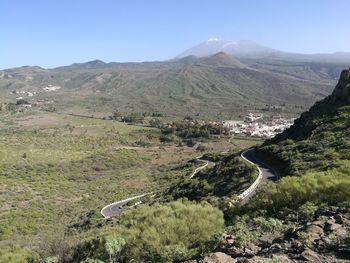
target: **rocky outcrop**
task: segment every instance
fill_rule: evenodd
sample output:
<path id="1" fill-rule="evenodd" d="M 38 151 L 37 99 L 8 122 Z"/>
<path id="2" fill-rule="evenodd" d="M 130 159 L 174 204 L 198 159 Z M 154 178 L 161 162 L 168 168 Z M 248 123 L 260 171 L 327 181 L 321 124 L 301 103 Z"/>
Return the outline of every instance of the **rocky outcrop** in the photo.
<path id="1" fill-rule="evenodd" d="M 334 102 L 338 102 L 342 101 L 348 104 L 350 104 L 350 69 L 346 70 L 343 70 L 340 77 L 339 81 L 336 87 L 330 97 L 331 101 Z"/>
<path id="2" fill-rule="evenodd" d="M 315 218 L 308 222 L 300 223 L 287 230 L 281 235 L 277 236 L 270 232 L 262 233 L 258 238 L 248 241 L 241 247 L 237 245 L 235 241 L 237 237 L 233 235 L 223 235 L 223 244 L 218 248 L 216 253 L 210 254 L 202 259 L 192 261 L 188 263 L 223 263 L 230 262 L 243 263 L 266 262 L 349 262 L 350 260 L 350 208 L 338 208 L 334 210 L 329 207 L 321 207 L 315 213 Z"/>

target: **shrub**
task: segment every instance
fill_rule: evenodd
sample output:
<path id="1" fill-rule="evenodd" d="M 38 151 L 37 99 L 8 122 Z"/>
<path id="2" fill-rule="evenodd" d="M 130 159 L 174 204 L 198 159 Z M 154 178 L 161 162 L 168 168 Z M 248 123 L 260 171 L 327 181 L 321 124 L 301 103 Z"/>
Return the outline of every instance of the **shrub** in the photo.
<path id="1" fill-rule="evenodd" d="M 109 259 L 111 263 L 118 262 L 120 255 L 121 252 L 125 245 L 126 244 L 124 239 L 120 237 L 116 237 L 112 238 L 107 238 L 105 245 L 106 250 L 109 255 Z"/>
<path id="2" fill-rule="evenodd" d="M 136 210 L 131 210 L 123 216 L 121 221 L 123 226 L 121 230 L 121 235 L 126 239 L 125 257 L 139 261 L 140 259 L 158 262 L 181 261 L 198 253 L 201 246 L 211 238 L 211 236 L 222 229 L 224 225 L 223 215 L 221 211 L 213 207 L 206 202 L 198 203 L 194 203 L 184 200 L 173 202 L 166 205 L 157 204 L 151 207 L 143 206 Z"/>
<path id="3" fill-rule="evenodd" d="M 306 221 L 309 221 L 313 219 L 315 212 L 317 208 L 317 206 L 311 202 L 306 202 L 306 203 L 299 207 L 298 211 L 299 219 Z"/>
<path id="4" fill-rule="evenodd" d="M 336 205 L 350 202 L 350 181 L 348 169 L 344 169 L 345 175 L 339 171 L 335 170 L 324 172 L 320 172 L 308 173 L 301 177 L 289 176 L 281 179 L 281 181 L 277 184 L 270 183 L 263 188 L 254 198 L 251 205 L 251 208 L 256 209 L 265 209 L 271 212 L 279 211 L 288 208 L 296 211 L 300 208 L 305 217 L 311 216 L 312 212 L 314 208 L 312 203 L 317 204 L 326 203 L 330 205 Z"/>

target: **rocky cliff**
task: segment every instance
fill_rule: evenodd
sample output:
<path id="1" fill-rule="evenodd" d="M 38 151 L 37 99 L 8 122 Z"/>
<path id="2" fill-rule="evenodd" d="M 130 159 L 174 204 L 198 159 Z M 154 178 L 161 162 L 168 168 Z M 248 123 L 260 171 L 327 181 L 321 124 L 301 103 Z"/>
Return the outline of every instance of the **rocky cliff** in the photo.
<path id="1" fill-rule="evenodd" d="M 330 100 L 334 103 L 344 103 L 350 105 L 350 69 L 348 69 L 342 71 L 339 81 L 336 87 L 333 92 L 329 97 Z"/>

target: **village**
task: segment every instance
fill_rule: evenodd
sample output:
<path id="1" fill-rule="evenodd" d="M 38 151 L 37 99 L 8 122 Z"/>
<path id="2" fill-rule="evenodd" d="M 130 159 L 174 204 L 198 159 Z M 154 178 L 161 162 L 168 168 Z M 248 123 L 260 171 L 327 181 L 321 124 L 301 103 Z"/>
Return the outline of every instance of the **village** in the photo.
<path id="1" fill-rule="evenodd" d="M 26 108 L 31 108 L 34 106 L 42 106 L 47 104 L 51 104 L 53 102 L 52 100 L 42 99 L 35 100 L 34 102 L 30 102 L 27 100 L 42 92 L 38 91 L 28 91 L 18 90 L 14 90 L 10 93 L 16 96 L 16 105 L 21 106 L 22 110 Z M 59 86 L 55 86 L 50 84 L 42 88 L 43 92 L 53 92 L 58 90 L 62 88 Z"/>
<path id="2" fill-rule="evenodd" d="M 190 126 L 183 126 L 182 128 L 186 127 L 190 127 L 190 131 L 192 132 L 196 130 L 200 133 L 205 131 L 212 136 L 219 136 L 224 135 L 233 137 L 237 136 L 242 137 L 249 137 L 272 138 L 277 134 L 282 132 L 288 128 L 293 125 L 295 118 L 287 118 L 280 115 L 264 115 L 261 113 L 249 112 L 245 117 L 240 120 L 226 120 L 222 121 L 218 120 L 199 120 L 188 117 L 184 119 Z"/>
<path id="3" fill-rule="evenodd" d="M 293 125 L 295 118 L 283 118 L 282 116 L 278 115 L 270 117 L 264 117 L 264 115 L 260 113 L 250 113 L 245 116 L 244 120 L 238 120 L 240 121 L 232 120 L 226 120 L 221 123 L 223 128 L 228 131 L 229 135 L 236 135 L 251 136 L 267 138 L 272 138 L 277 134 L 282 132 L 286 129 Z"/>

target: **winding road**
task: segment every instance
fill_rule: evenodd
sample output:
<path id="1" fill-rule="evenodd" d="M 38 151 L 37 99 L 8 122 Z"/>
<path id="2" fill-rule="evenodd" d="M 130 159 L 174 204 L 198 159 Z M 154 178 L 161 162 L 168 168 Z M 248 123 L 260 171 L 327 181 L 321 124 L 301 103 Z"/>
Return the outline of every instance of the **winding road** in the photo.
<path id="1" fill-rule="evenodd" d="M 146 193 L 141 195 L 135 196 L 109 204 L 101 209 L 100 213 L 101 213 L 104 218 L 110 218 L 110 217 L 119 215 L 126 209 L 122 207 L 124 206 L 129 202 L 143 197 L 152 194 L 154 192 L 149 193 Z M 190 178 L 192 178 L 201 170 L 202 170 L 208 166 L 211 162 L 205 160 L 201 160 L 202 156 L 198 156 L 200 157 L 196 157 L 196 159 L 205 163 L 204 165 L 197 168 L 195 170 L 190 176 Z"/>
<path id="2" fill-rule="evenodd" d="M 127 204 L 129 202 L 133 200 L 141 198 L 147 195 L 153 194 L 152 193 L 152 192 L 150 193 L 146 193 L 141 195 L 135 196 L 109 204 L 101 209 L 101 213 L 103 217 L 107 218 L 121 214 L 123 211 L 123 206 Z"/>
<path id="3" fill-rule="evenodd" d="M 189 178 L 193 178 L 197 173 L 208 166 L 210 162 L 205 160 L 200 159 L 204 156 L 198 156 L 200 157 L 195 158 L 200 161 L 205 162 L 205 164 L 204 165 L 197 168 L 195 170 L 190 176 Z"/>
<path id="4" fill-rule="evenodd" d="M 254 148 L 252 148 L 245 151 L 241 154 L 241 156 L 244 160 L 257 167 L 258 171 L 259 171 L 259 175 L 255 182 L 245 191 L 240 195 L 239 196 L 241 200 L 245 202 L 251 197 L 255 194 L 257 187 L 262 183 L 269 181 L 275 181 L 279 180 L 279 176 L 277 172 L 270 166 L 264 163 L 256 157 L 256 152 Z"/>
<path id="5" fill-rule="evenodd" d="M 261 161 L 256 158 L 255 149 L 253 148 L 242 152 L 241 157 L 246 161 L 256 166 L 259 172 L 258 177 L 252 185 L 242 193 L 239 196 L 242 202 L 247 202 L 255 193 L 258 186 L 262 183 L 270 180 L 273 181 L 278 181 L 279 177 L 278 173 L 271 167 L 265 164 Z M 147 193 L 132 197 L 112 203 L 108 205 L 101 209 L 101 213 L 103 217 L 107 218 L 121 214 L 125 210 L 123 207 L 129 202 L 133 200 L 141 198 L 148 195 L 153 193 Z M 189 176 L 192 178 L 201 170 L 207 167 L 211 163 L 205 160 L 201 160 L 202 155 L 195 159 L 205 162 L 203 166 L 196 168 L 194 172 Z"/>

